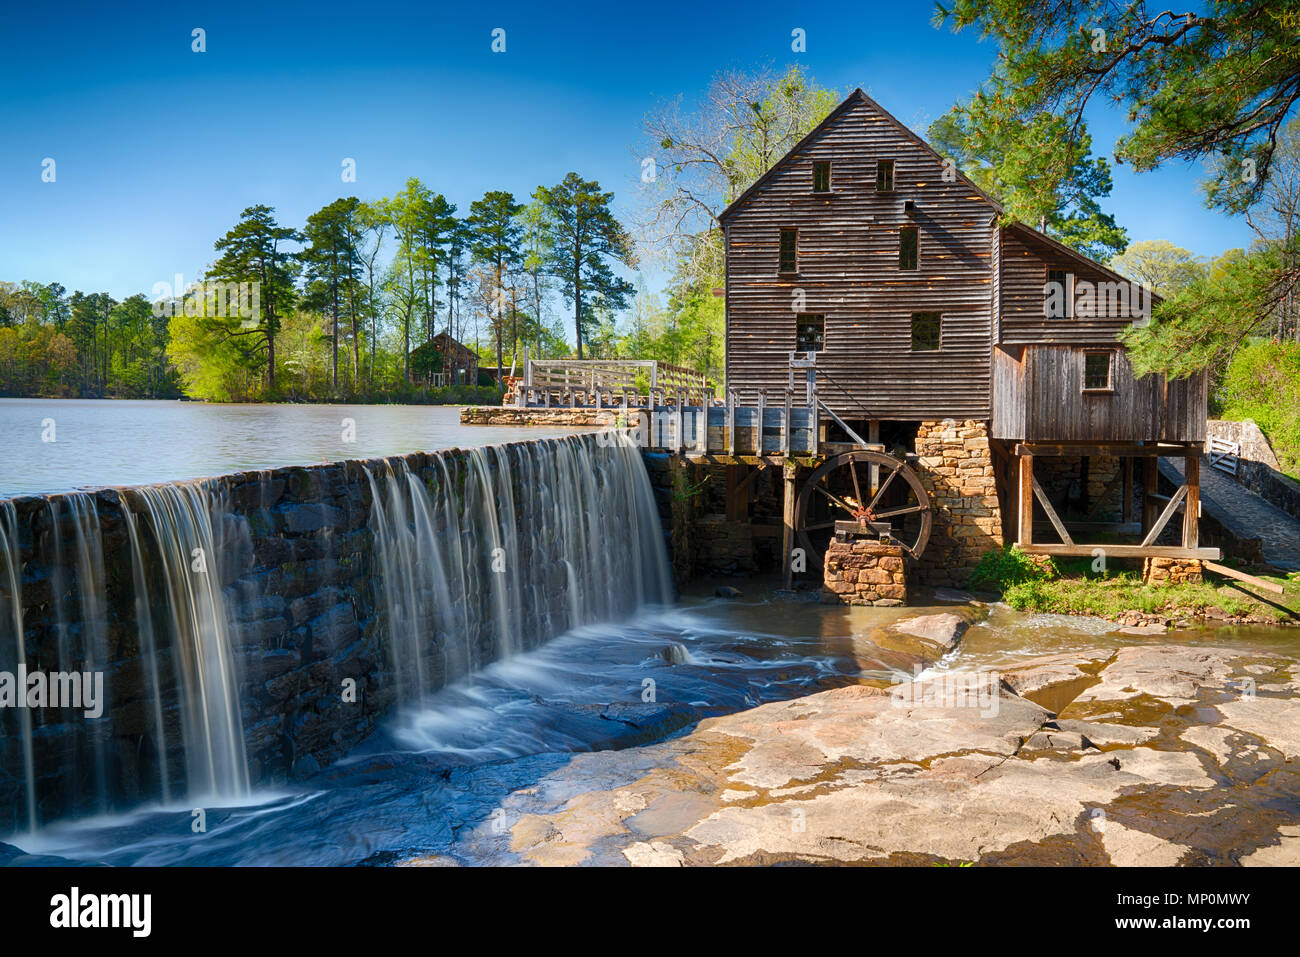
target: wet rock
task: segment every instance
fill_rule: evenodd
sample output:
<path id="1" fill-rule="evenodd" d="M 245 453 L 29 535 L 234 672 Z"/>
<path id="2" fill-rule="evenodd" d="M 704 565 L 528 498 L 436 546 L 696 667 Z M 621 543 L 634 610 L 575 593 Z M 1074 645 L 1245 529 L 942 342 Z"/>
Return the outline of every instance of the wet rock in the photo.
<path id="1" fill-rule="evenodd" d="M 715 589 L 715 596 L 725 598 L 736 598 L 741 596 L 742 592 L 737 588 L 730 586 L 720 586 Z"/>
<path id="2" fill-rule="evenodd" d="M 943 655 L 955 650 L 962 636 L 971 624 L 967 618 L 953 613 L 941 613 L 902 620 L 885 629 L 881 640 L 886 646 L 930 656 Z"/>

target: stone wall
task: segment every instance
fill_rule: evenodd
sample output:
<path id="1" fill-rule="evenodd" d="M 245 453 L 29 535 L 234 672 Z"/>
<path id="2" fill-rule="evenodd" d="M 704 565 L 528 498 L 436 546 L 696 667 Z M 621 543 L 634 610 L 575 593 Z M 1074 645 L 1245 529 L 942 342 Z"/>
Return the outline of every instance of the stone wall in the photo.
<path id="1" fill-rule="evenodd" d="M 1280 471 L 1280 467 L 1270 444 L 1254 421 L 1209 420 L 1207 435 L 1240 444 L 1241 448 L 1237 478 L 1240 483 L 1291 515 L 1300 519 L 1300 484 Z M 1209 468 L 1207 459 L 1202 468 Z"/>
<path id="2" fill-rule="evenodd" d="M 479 406 L 461 408 L 460 424 L 485 426 L 492 425 L 527 427 L 586 427 L 599 428 L 616 426 L 620 411 L 615 409 L 525 408 Z"/>
<path id="3" fill-rule="evenodd" d="M 901 546 L 884 544 L 870 539 L 846 540 L 832 539 L 824 558 L 823 602 L 853 605 L 895 606 L 903 604 L 908 596 L 904 552 Z"/>
<path id="4" fill-rule="evenodd" d="M 929 543 L 919 563 L 918 573 L 921 583 L 936 586 L 964 586 L 982 554 L 1003 544 L 1002 522 L 986 422 L 976 420 L 920 422 L 915 439 L 919 475 L 931 497 L 934 519 Z"/>

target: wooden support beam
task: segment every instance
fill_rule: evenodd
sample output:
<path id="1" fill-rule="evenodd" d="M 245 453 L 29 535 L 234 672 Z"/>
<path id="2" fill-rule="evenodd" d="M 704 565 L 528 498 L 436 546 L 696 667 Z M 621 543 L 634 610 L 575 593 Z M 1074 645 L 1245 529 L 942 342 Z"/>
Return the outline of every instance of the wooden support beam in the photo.
<path id="1" fill-rule="evenodd" d="M 1121 510 L 1121 521 L 1126 524 L 1132 520 L 1133 505 L 1134 459 L 1130 456 L 1126 456 L 1122 459 L 1121 474 L 1122 489 Z"/>
<path id="2" fill-rule="evenodd" d="M 879 465 L 873 462 L 868 466 L 869 478 L 868 482 L 870 489 L 869 495 L 873 497 L 879 488 Z M 880 442 L 880 420 L 873 419 L 868 421 L 868 442 L 877 446 Z"/>
<path id="3" fill-rule="evenodd" d="M 1209 561 L 1204 561 L 1202 565 L 1205 569 L 1227 577 L 1233 578 L 1249 584 L 1257 588 L 1279 595 L 1284 595 L 1284 587 L 1241 571 Z"/>
<path id="4" fill-rule="evenodd" d="M 766 390 L 760 390 L 758 397 L 757 424 L 754 454 L 760 456 L 764 455 L 764 424 L 766 405 Z"/>
<path id="5" fill-rule="evenodd" d="M 1043 489 L 1031 472 L 1030 477 L 1034 495 L 1038 500 L 1061 540 L 1066 546 L 1074 544 L 1070 536 Z"/>
<path id="6" fill-rule="evenodd" d="M 1152 545 L 1161 533 L 1187 492 L 1187 485 L 1182 485 L 1167 504 L 1154 524 L 1148 531 L 1141 544 L 1144 547 Z"/>
<path id="7" fill-rule="evenodd" d="M 1199 543 L 1199 525 L 1200 499 L 1199 492 L 1200 452 L 1196 450 L 1189 453 L 1185 458 L 1184 478 L 1186 491 L 1186 497 L 1183 521 L 1182 543 L 1185 548 L 1196 548 Z"/>
<path id="8" fill-rule="evenodd" d="M 1022 546 L 1032 544 L 1032 521 L 1034 493 L 1033 458 L 1032 454 L 1019 454 L 1018 497 L 1019 510 L 1017 542 Z"/>
<path id="9" fill-rule="evenodd" d="M 734 456 L 737 452 L 736 429 L 736 394 L 734 390 L 728 390 L 727 395 L 727 421 L 728 443 L 727 450 L 729 454 Z"/>
<path id="10" fill-rule="evenodd" d="M 1061 457 L 1111 456 L 1115 457 L 1134 456 L 1144 457 L 1177 456 L 1187 455 L 1188 445 L 1153 444 L 1144 445 L 1125 443 L 1095 444 L 1026 442 L 1017 444 L 1014 449 L 1016 455 L 1028 454 Z"/>
<path id="11" fill-rule="evenodd" d="M 782 533 L 783 579 L 785 589 L 790 590 L 793 584 L 792 553 L 794 546 L 795 499 L 797 466 L 788 462 L 783 465 L 783 512 Z"/>
<path id="12" fill-rule="evenodd" d="M 1149 458 L 1142 461 L 1143 479 L 1143 505 L 1142 528 L 1149 529 L 1154 524 L 1157 514 L 1157 505 L 1155 497 L 1158 492 L 1159 473 L 1157 459 Z"/>
<path id="13" fill-rule="evenodd" d="M 782 454 L 786 456 L 790 455 L 791 446 L 792 418 L 792 401 L 793 393 L 791 389 L 787 389 L 785 395 L 785 404 L 782 425 Z"/>
<path id="14" fill-rule="evenodd" d="M 1037 544 L 1021 545 L 1022 550 L 1029 554 L 1038 554 L 1068 556 L 1090 556 L 1096 549 L 1102 549 L 1109 558 L 1136 558 L 1159 557 L 1206 561 L 1219 559 L 1221 555 L 1219 548 L 1202 548 L 1188 549 L 1177 546 L 1149 546 L 1126 544 L 1097 544 L 1077 543 L 1071 546 L 1051 544 Z"/>

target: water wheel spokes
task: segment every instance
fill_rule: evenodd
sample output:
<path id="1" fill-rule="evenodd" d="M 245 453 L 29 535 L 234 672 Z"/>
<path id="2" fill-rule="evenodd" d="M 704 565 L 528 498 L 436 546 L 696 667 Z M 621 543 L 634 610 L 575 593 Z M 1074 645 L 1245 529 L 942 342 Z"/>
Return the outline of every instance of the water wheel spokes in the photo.
<path id="1" fill-rule="evenodd" d="M 799 542 L 812 562 L 820 567 L 825 549 L 838 522 L 851 522 L 870 532 L 874 531 L 902 547 L 912 558 L 919 558 L 928 542 L 932 519 L 930 499 L 918 476 L 904 461 L 884 453 L 870 450 L 855 450 L 827 458 L 805 481 L 797 500 L 795 522 Z M 877 484 L 874 491 L 862 479 L 858 469 L 862 464 L 876 467 Z M 871 495 L 868 501 L 864 489 Z"/>

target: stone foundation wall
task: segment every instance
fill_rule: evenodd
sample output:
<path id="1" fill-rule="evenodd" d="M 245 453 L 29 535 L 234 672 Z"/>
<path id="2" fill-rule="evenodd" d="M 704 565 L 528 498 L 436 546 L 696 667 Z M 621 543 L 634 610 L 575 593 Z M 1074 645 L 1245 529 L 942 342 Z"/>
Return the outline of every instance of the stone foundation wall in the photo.
<path id="1" fill-rule="evenodd" d="M 460 423 L 464 425 L 534 427 L 586 427 L 599 428 L 616 426 L 619 413 L 617 409 L 523 408 L 479 406 L 461 408 Z"/>
<path id="2" fill-rule="evenodd" d="M 936 586 L 964 586 L 982 554 L 1003 544 L 1002 521 L 986 422 L 976 420 L 920 422 L 916 437 L 917 468 L 922 481 L 930 494 L 935 516 L 929 542 L 919 564 L 918 573 L 921 583 Z"/>
<path id="3" fill-rule="evenodd" d="M 1198 584 L 1202 582 L 1202 566 L 1200 561 L 1156 557 L 1143 559 L 1143 580 L 1150 584 L 1182 584 L 1189 583 Z"/>
<path id="4" fill-rule="evenodd" d="M 842 541 L 833 538 L 824 557 L 824 578 L 822 596 L 823 602 L 853 605 L 897 606 L 905 603 L 907 595 L 906 569 L 903 549 L 896 545 L 887 545 L 868 539 Z"/>

